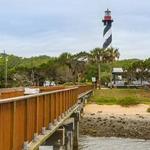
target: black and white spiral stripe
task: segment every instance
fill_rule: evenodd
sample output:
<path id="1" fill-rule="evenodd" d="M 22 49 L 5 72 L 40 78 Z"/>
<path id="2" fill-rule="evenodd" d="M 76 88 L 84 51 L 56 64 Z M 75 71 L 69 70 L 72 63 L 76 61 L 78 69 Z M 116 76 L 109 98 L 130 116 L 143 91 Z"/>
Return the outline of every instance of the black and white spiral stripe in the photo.
<path id="1" fill-rule="evenodd" d="M 105 24 L 107 25 L 105 26 L 103 34 L 104 38 L 105 42 L 104 40 L 103 48 L 106 49 L 111 45 L 112 39 L 112 34 L 111 27 L 111 23 L 107 23 L 109 24 Z"/>

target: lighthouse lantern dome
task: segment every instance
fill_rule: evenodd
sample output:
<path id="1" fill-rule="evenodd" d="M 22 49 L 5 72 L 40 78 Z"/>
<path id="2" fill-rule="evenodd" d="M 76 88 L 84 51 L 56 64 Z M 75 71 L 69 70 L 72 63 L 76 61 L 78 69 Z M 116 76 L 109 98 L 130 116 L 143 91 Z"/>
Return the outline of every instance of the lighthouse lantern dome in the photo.
<path id="1" fill-rule="evenodd" d="M 111 12 L 108 8 L 105 12 L 105 16 L 111 16 Z"/>

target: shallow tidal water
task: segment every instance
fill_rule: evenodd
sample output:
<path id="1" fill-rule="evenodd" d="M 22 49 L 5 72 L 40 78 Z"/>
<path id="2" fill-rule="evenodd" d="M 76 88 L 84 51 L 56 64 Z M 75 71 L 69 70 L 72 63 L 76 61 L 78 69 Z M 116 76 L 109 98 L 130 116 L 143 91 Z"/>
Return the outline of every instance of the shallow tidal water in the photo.
<path id="1" fill-rule="evenodd" d="M 80 136 L 79 143 L 79 150 L 150 150 L 150 140 L 134 139 L 117 138 L 115 137 L 96 137 L 84 136 Z"/>

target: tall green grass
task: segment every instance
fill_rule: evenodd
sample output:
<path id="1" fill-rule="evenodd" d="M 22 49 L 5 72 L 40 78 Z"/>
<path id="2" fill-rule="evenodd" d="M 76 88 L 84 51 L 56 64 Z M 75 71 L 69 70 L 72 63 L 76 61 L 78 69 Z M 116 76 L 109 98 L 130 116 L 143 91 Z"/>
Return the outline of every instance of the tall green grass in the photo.
<path id="1" fill-rule="evenodd" d="M 112 97 L 99 97 L 101 98 L 97 98 L 96 101 L 97 104 L 104 105 L 102 104 L 112 105 L 117 103 L 117 99 Z"/>
<path id="2" fill-rule="evenodd" d="M 117 102 L 118 105 L 125 106 L 126 107 L 140 104 L 140 101 L 135 97 L 126 97 L 122 99 L 119 99 Z"/>
<path id="3" fill-rule="evenodd" d="M 102 105 L 117 105 L 126 106 L 131 106 L 139 104 L 150 104 L 150 91 L 146 91 L 142 89 L 109 89 L 107 90 L 96 90 L 95 89 L 94 94 L 91 98 L 90 103 L 94 103 L 92 102 Z"/>

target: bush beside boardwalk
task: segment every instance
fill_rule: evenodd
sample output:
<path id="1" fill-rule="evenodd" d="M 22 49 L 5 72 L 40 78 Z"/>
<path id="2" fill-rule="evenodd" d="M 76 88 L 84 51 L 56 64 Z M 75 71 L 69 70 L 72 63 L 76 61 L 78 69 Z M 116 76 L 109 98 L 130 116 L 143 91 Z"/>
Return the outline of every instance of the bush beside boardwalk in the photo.
<path id="1" fill-rule="evenodd" d="M 146 139 L 150 139 L 150 114 L 148 113 L 150 102 L 150 91 L 141 89 L 110 89 L 106 90 L 96 90 L 88 105 L 85 107 L 85 111 L 80 122 L 80 133 L 84 135 L 111 137 L 118 137 L 133 138 Z M 93 108 L 92 109 L 87 106 L 92 106 Z M 103 110 L 107 109 L 105 112 Z"/>
<path id="2" fill-rule="evenodd" d="M 102 105 L 104 104 L 109 105 L 115 105 L 115 104 L 123 106 L 127 106 L 141 104 L 150 104 L 150 90 L 138 89 L 108 89 L 104 90 L 95 90 L 94 95 L 91 97 L 90 102 L 90 103 L 94 103 Z"/>

